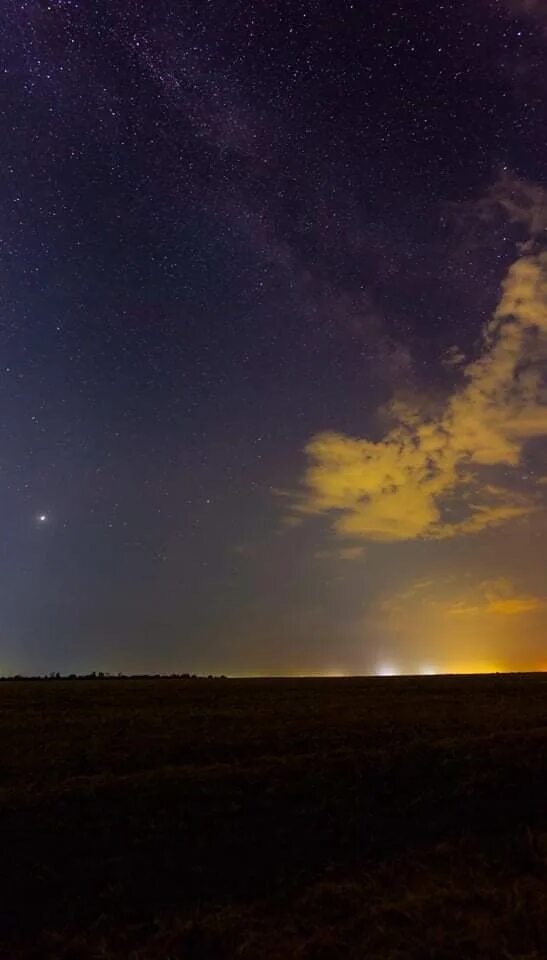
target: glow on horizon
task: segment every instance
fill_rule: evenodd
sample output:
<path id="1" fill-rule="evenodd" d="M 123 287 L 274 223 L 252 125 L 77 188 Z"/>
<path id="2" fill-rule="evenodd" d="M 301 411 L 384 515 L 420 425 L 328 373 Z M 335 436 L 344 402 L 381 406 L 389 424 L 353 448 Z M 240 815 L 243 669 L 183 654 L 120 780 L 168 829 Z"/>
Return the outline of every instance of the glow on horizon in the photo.
<path id="1" fill-rule="evenodd" d="M 547 673 L 547 663 L 543 661 L 540 665 L 527 663 L 520 666 L 502 664 L 491 661 L 482 661 L 462 661 L 440 665 L 425 663 L 414 669 L 410 668 L 407 670 L 397 666 L 395 662 L 388 661 L 380 663 L 372 672 L 353 671 L 349 669 L 343 670 L 335 668 L 294 672 L 290 671 L 284 672 L 270 671 L 238 672 L 219 671 L 216 675 L 222 675 L 230 679 L 274 679 L 353 678 L 380 677 L 461 676 L 532 673 Z M 199 675 L 205 675 L 211 671 L 204 669 Z"/>
<path id="2" fill-rule="evenodd" d="M 477 675 L 497 674 L 507 672 L 514 672 L 495 662 L 477 660 L 479 661 L 466 661 L 455 663 L 450 663 L 444 666 L 435 665 L 431 663 L 424 663 L 418 668 L 401 669 L 393 662 L 382 662 L 375 669 L 373 675 L 380 677 L 412 676 Z M 538 668 L 528 668 L 537 673 Z"/>
<path id="3" fill-rule="evenodd" d="M 499 664 L 491 662 L 475 662 L 471 661 L 462 663 L 454 664 L 447 667 L 444 672 L 449 674 L 464 675 L 475 675 L 503 673 L 505 668 Z"/>
<path id="4" fill-rule="evenodd" d="M 389 662 L 385 662 L 380 664 L 377 668 L 375 672 L 377 676 L 383 677 L 396 676 L 400 675 L 400 672 L 394 664 Z"/>

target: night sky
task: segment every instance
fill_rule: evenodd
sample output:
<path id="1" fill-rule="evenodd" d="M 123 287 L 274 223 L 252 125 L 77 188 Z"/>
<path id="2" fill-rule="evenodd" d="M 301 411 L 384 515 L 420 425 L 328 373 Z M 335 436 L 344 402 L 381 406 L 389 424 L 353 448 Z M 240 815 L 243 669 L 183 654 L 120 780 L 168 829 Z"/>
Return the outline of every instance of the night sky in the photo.
<path id="1" fill-rule="evenodd" d="M 158 671 L 240 674 L 419 672 L 547 668 L 547 163 L 547 11 L 543 0 L 270 0 L 102 0 L 6 0 L 1 23 L 0 417 L 0 673 Z"/>

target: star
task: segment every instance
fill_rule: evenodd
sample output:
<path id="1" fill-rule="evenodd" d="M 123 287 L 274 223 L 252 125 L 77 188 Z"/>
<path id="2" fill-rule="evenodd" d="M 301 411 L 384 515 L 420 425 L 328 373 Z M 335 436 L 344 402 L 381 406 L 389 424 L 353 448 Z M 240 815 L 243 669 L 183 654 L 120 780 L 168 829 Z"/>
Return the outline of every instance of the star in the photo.
<path id="1" fill-rule="evenodd" d="M 225 670 L 371 674 L 436 673 L 473 655 L 496 660 L 499 644 L 515 666 L 542 666 L 547 615 L 541 535 L 547 521 L 547 441 L 543 372 L 547 335 L 541 296 L 547 277 L 547 180 L 542 163 L 546 114 L 544 0 L 457 3 L 341 2 L 332 16 L 332 3 L 233 4 L 241 13 L 224 21 L 221 3 L 155 3 L 110 3 L 106 56 L 99 3 L 9 3 L 0 34 L 0 58 L 10 94 L 0 100 L 6 175 L 0 182 L 2 229 L 1 485 L 4 550 L 0 555 L 3 619 L 12 623 L 9 658 L 14 670 L 86 670 L 90 661 L 107 668 L 220 663 Z M 510 293 L 538 296 L 515 317 Z M 55 628 L 42 620 L 55 601 Z M 72 646 L 75 618 L 83 641 Z M 35 647 L 17 640 L 36 635 Z"/>

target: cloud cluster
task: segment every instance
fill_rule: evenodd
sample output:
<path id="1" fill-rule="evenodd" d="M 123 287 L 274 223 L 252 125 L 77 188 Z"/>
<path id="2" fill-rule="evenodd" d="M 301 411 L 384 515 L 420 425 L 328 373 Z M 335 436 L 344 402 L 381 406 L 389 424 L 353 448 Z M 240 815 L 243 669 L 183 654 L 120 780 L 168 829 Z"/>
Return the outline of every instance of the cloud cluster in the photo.
<path id="1" fill-rule="evenodd" d="M 414 580 L 403 589 L 383 599 L 379 605 L 382 614 L 396 621 L 400 618 L 408 627 L 408 621 L 416 618 L 420 610 L 429 618 L 443 616 L 447 622 L 453 618 L 485 618 L 512 617 L 544 611 L 547 607 L 547 598 L 521 591 L 513 581 L 505 577 L 484 580 L 473 584 L 459 581 L 453 577 L 439 580 L 431 579 Z M 451 599 L 456 591 L 458 596 L 458 600 Z"/>
<path id="2" fill-rule="evenodd" d="M 479 585 L 473 598 L 469 599 L 461 599 L 447 608 L 448 616 L 465 617 L 472 617 L 488 615 L 507 617 L 512 617 L 545 610 L 547 606 L 547 600 L 543 597 L 518 592 L 514 584 L 506 578 L 484 581 Z"/>
<path id="3" fill-rule="evenodd" d="M 466 533 L 474 533 L 538 511 L 537 493 L 524 493 L 492 481 L 492 467 L 517 468 L 526 443 L 533 438 L 547 436 L 547 392 L 544 374 L 547 355 L 547 252 L 522 256 L 509 270 L 495 314 L 484 330 L 481 356 L 463 369 L 464 384 L 449 398 L 440 413 L 428 416 L 406 403 L 394 402 L 390 408 L 392 427 L 380 442 L 329 432 L 314 436 L 306 448 L 309 464 L 304 479 L 304 491 L 295 505 L 298 512 L 333 515 L 335 531 L 342 536 L 377 541 L 397 541 L 418 538 L 444 538 Z"/>

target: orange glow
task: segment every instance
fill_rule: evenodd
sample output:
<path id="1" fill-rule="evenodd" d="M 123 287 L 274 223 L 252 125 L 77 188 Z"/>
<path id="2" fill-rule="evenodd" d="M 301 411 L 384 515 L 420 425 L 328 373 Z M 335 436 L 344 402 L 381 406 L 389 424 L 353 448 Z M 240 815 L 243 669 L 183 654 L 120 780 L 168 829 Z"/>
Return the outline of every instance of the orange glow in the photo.
<path id="1" fill-rule="evenodd" d="M 484 661 L 462 661 L 464 662 L 449 663 L 443 672 L 450 674 L 467 675 L 477 675 L 501 673 L 505 672 L 506 668 L 499 663 Z"/>

